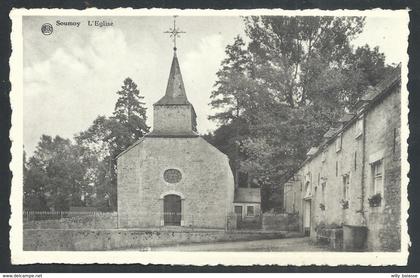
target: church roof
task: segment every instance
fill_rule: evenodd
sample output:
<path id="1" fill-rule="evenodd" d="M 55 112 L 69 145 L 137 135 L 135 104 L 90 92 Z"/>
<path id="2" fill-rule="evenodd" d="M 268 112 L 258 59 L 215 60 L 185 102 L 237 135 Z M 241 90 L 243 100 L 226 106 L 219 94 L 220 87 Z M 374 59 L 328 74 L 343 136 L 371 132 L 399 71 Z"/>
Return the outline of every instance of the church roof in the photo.
<path id="1" fill-rule="evenodd" d="M 144 142 L 142 141 L 146 138 L 144 137 L 141 138 L 135 142 L 126 149 L 117 155 L 116 158 L 117 159 L 121 156 L 126 153 L 133 148 L 142 142 Z"/>
<path id="2" fill-rule="evenodd" d="M 188 131 L 182 132 L 184 131 L 178 132 L 180 131 L 175 132 L 171 132 L 165 131 L 164 132 L 160 131 L 153 130 L 153 131 L 145 135 L 145 137 L 149 137 L 166 138 L 190 138 L 199 137 L 199 135 L 195 132 L 191 130 L 192 131 Z"/>
<path id="3" fill-rule="evenodd" d="M 166 93 L 159 101 L 154 104 L 156 105 L 188 105 L 190 104 L 187 98 L 183 81 L 176 53 L 174 55 L 167 85 Z"/>

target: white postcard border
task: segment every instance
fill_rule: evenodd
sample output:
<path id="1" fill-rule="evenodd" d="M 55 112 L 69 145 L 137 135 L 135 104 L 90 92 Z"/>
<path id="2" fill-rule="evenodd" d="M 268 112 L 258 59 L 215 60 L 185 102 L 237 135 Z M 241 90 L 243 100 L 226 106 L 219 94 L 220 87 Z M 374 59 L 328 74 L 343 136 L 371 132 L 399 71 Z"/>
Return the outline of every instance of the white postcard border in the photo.
<path id="1" fill-rule="evenodd" d="M 12 126 L 10 131 L 12 160 L 10 166 L 13 175 L 10 200 L 12 211 L 11 220 L 10 243 L 12 264 L 55 263 L 67 263 L 76 264 L 99 263 L 131 264 L 133 263 L 150 264 L 207 265 L 297 265 L 327 265 L 331 266 L 342 265 L 406 265 L 408 256 L 409 239 L 407 225 L 409 203 L 407 198 L 408 172 L 409 168 L 407 139 L 409 134 L 408 123 L 408 93 L 407 89 L 408 77 L 408 54 L 402 60 L 401 113 L 401 192 L 402 199 L 401 208 L 401 252 L 368 252 L 362 253 L 340 252 L 196 252 L 143 252 L 121 251 L 23 251 L 23 238 L 22 206 L 23 190 L 22 182 L 23 172 L 22 166 L 23 158 L 23 57 L 22 16 L 170 16 L 176 14 L 182 16 L 211 16 L 286 15 L 290 16 L 301 15 L 361 16 L 383 17 L 388 16 L 398 17 L 407 23 L 407 27 L 403 34 L 407 40 L 396 42 L 400 44 L 402 49 L 408 50 L 408 10 L 400 10 L 396 11 L 376 9 L 363 11 L 353 10 L 337 10 L 333 11 L 319 10 L 299 10 L 295 11 L 275 9 L 233 10 L 216 10 L 144 9 L 121 8 L 117 9 L 102 9 L 90 8 L 85 10 L 45 9 L 13 9 L 10 14 L 12 21 L 12 54 L 10 60 L 10 77 L 12 88 L 10 95 L 12 110 Z"/>

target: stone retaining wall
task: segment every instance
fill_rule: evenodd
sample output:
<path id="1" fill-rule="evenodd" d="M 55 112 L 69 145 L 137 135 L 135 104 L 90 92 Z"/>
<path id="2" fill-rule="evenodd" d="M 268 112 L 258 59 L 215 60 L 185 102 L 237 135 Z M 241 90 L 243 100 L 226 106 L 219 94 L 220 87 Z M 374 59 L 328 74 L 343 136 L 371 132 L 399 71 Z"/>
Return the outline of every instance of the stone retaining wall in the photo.
<path id="1" fill-rule="evenodd" d="M 87 215 L 77 216 L 66 218 L 47 220 L 24 221 L 23 229 L 85 229 L 89 228 L 96 229 L 102 228 L 103 229 L 113 229 L 118 228 L 117 224 L 118 216 L 116 212 L 112 212 L 108 213 L 96 213 L 91 215 Z"/>
<path id="2" fill-rule="evenodd" d="M 283 232 L 229 231 L 219 230 L 149 230 L 123 229 L 92 230 L 68 229 L 47 229 L 43 230 L 35 229 L 25 229 L 23 239 L 23 249 L 26 251 L 79 251 L 112 250 L 137 248 L 142 249 L 150 247 L 180 244 L 214 242 L 265 239 L 284 238 L 287 234 Z"/>
<path id="3" fill-rule="evenodd" d="M 316 242 L 320 244 L 328 245 L 330 249 L 338 251 L 343 249 L 343 229 L 341 228 L 329 229 L 324 229 L 326 228 L 317 230 L 316 235 Z"/>
<path id="4" fill-rule="evenodd" d="M 299 227 L 298 223 L 299 219 L 297 215 L 293 214 L 283 213 L 273 214 L 275 213 L 264 213 L 262 216 L 262 226 L 263 230 L 267 230 L 290 231 L 298 231 Z"/>

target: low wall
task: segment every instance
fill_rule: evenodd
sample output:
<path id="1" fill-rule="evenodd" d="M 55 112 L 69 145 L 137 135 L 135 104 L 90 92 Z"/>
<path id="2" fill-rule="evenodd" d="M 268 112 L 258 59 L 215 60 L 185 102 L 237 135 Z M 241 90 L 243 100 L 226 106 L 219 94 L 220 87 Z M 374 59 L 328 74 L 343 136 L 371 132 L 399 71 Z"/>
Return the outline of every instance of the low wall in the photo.
<path id="1" fill-rule="evenodd" d="M 316 233 L 316 242 L 320 244 L 327 245 L 328 245 L 330 249 L 335 250 L 342 250 L 343 248 L 343 228 L 335 228 L 331 229 L 325 228 L 321 228 L 323 229 L 318 229 Z"/>
<path id="2" fill-rule="evenodd" d="M 37 229 L 25 229 L 23 236 L 23 249 L 26 251 L 83 251 L 106 250 L 112 250 L 138 248 L 141 249 L 150 247 L 180 244 L 214 242 L 265 239 L 284 238 L 287 234 L 283 232 L 248 232 L 234 231 L 212 230 L 149 230 L 118 229 L 96 230 L 75 230 L 47 229 L 43 230 Z"/>
<path id="3" fill-rule="evenodd" d="M 237 229 L 237 222 L 238 222 L 237 218 L 238 216 L 234 213 L 230 213 L 229 215 L 228 213 L 227 220 L 227 230 L 233 230 Z"/>
<path id="4" fill-rule="evenodd" d="M 101 228 L 104 229 L 112 229 L 117 228 L 117 213 L 96 213 L 92 215 L 73 216 L 71 217 L 58 219 L 48 220 L 44 220 L 24 221 L 23 228 L 26 229 L 84 229 L 88 228 L 97 229 Z"/>
<path id="5" fill-rule="evenodd" d="M 263 230 L 267 230 L 290 231 L 298 231 L 299 229 L 299 225 L 298 223 L 299 219 L 297 215 L 296 214 L 278 213 L 279 214 L 271 213 L 264 213 L 262 216 L 262 226 Z"/>

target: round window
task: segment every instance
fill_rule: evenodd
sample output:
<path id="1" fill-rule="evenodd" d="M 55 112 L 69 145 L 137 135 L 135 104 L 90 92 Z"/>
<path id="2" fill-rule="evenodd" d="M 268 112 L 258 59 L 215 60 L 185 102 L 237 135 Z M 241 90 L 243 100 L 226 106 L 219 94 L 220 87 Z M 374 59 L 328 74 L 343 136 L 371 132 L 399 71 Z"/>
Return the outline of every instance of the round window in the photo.
<path id="1" fill-rule="evenodd" d="M 176 169 L 166 169 L 164 173 L 164 180 L 169 183 L 177 183 L 182 179 L 182 175 L 180 171 Z"/>

